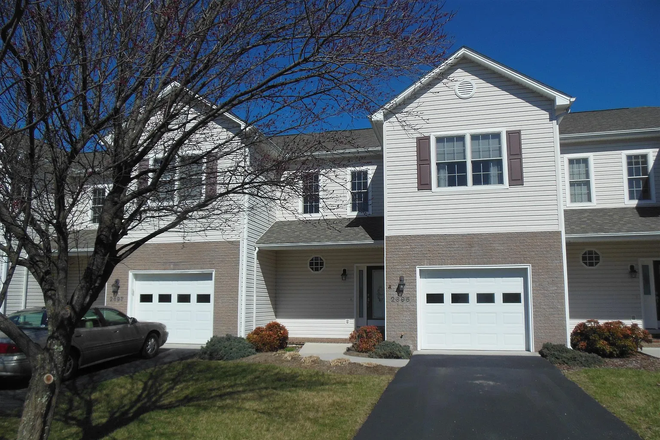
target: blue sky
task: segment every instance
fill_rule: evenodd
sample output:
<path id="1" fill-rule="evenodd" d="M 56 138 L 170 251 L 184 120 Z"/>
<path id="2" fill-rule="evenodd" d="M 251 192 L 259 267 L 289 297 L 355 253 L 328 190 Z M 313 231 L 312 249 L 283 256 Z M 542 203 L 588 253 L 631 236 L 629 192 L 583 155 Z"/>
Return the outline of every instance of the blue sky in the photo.
<path id="1" fill-rule="evenodd" d="M 660 0 L 446 0 L 445 9 L 456 11 L 456 16 L 447 26 L 448 33 L 453 36 L 452 52 L 463 46 L 467 46 L 499 62 L 577 98 L 571 111 L 581 111 L 640 106 L 660 106 Z M 368 121 L 353 121 L 361 127 L 368 127 Z M 402 91 L 411 84 L 401 84 Z"/>

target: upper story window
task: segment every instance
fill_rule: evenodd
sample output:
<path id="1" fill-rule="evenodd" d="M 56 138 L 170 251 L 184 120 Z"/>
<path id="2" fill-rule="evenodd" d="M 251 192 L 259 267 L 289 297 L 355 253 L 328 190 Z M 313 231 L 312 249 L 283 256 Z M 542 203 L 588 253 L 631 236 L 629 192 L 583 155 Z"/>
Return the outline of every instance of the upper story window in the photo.
<path id="1" fill-rule="evenodd" d="M 357 171 L 351 171 L 351 212 L 367 213 L 370 211 L 369 206 L 369 193 L 368 186 L 369 188 L 368 170 L 359 170 Z"/>
<path id="2" fill-rule="evenodd" d="M 436 175 L 435 183 L 437 188 L 454 187 L 463 187 L 489 185 L 504 185 L 504 150 L 501 132 L 479 134 L 469 134 L 457 136 L 435 137 Z"/>
<path id="3" fill-rule="evenodd" d="M 176 171 L 175 162 L 174 162 L 164 170 L 161 176 L 157 191 L 157 200 L 164 203 L 174 203 L 175 199 L 176 177 Z M 164 158 L 156 158 L 154 161 L 154 168 L 161 168 L 164 163 Z"/>
<path id="4" fill-rule="evenodd" d="M 173 161 L 162 173 L 157 191 L 158 200 L 163 203 L 174 203 L 178 196 L 179 202 L 192 201 L 197 201 L 201 199 L 204 190 L 203 186 L 204 164 L 202 159 L 198 156 L 185 156 L 181 158 Z M 153 167 L 157 168 L 161 167 L 163 163 L 164 158 L 155 158 Z"/>
<path id="5" fill-rule="evenodd" d="M 94 187 L 92 190 L 91 218 L 91 222 L 95 224 L 99 223 L 102 210 L 104 202 L 106 195 L 106 188 L 101 186 L 99 187 Z"/>
<path id="6" fill-rule="evenodd" d="M 320 195 L 319 172 L 311 172 L 303 175 L 303 185 L 302 192 L 303 198 L 302 202 L 303 208 L 302 210 L 304 214 L 318 214 L 320 210 Z"/>
<path id="7" fill-rule="evenodd" d="M 634 203 L 635 202 L 653 202 L 654 196 L 652 177 L 650 173 L 651 156 L 649 152 L 642 152 L 644 153 L 626 154 L 624 155 L 626 174 L 626 202 Z"/>
<path id="8" fill-rule="evenodd" d="M 180 175 L 178 191 L 179 201 L 198 201 L 202 198 L 203 190 L 203 163 L 201 158 L 197 156 L 185 156 L 180 161 L 181 164 L 179 172 Z"/>
<path id="9" fill-rule="evenodd" d="M 569 193 L 569 204 L 575 204 L 593 203 L 593 198 L 591 157 L 567 158 L 567 169 Z"/>

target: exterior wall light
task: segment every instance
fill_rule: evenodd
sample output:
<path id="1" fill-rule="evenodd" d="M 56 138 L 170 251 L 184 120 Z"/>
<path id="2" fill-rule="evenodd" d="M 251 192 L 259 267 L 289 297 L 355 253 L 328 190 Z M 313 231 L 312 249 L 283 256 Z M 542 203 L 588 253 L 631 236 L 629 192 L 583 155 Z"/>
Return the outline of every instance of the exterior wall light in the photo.
<path id="1" fill-rule="evenodd" d="M 113 297 L 117 297 L 118 293 L 119 293 L 120 283 L 119 279 L 115 279 L 114 283 L 111 285 L 111 289 Z"/>
<path id="2" fill-rule="evenodd" d="M 344 268 L 341 274 L 341 278 L 343 282 L 344 281 L 347 279 L 347 270 Z"/>
<path id="3" fill-rule="evenodd" d="M 405 276 L 400 276 L 398 286 L 397 284 L 396 291 L 397 295 L 400 297 L 403 295 L 405 286 L 404 277 Z"/>
<path id="4" fill-rule="evenodd" d="M 630 278 L 636 278 L 638 273 L 635 267 L 635 265 L 630 265 L 629 268 L 629 274 Z"/>

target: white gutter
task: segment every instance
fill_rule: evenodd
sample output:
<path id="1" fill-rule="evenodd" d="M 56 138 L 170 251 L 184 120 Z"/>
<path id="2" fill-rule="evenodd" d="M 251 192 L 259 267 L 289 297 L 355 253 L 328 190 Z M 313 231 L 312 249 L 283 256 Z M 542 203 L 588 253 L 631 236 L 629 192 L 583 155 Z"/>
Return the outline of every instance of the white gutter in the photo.
<path id="1" fill-rule="evenodd" d="M 591 241 L 600 241 L 605 240 L 605 241 L 628 240 L 638 240 L 657 237 L 660 238 L 660 231 L 651 231 L 647 232 L 638 232 L 616 233 L 598 233 L 576 234 L 566 234 L 566 240 L 570 242 Z"/>
<path id="2" fill-rule="evenodd" d="M 363 241 L 341 242 L 319 242 L 283 243 L 261 244 L 258 246 L 262 249 L 268 249 L 281 250 L 305 248 L 306 249 L 313 248 L 342 247 L 358 246 L 373 247 L 382 247 L 384 243 L 383 239 L 374 241 Z"/>
<path id="3" fill-rule="evenodd" d="M 660 128 L 654 128 L 636 129 L 624 130 L 620 130 L 601 132 L 577 133 L 573 134 L 561 134 L 559 139 L 563 142 L 568 143 L 587 142 L 597 140 L 615 140 L 625 138 L 639 138 L 654 137 L 660 135 Z"/>

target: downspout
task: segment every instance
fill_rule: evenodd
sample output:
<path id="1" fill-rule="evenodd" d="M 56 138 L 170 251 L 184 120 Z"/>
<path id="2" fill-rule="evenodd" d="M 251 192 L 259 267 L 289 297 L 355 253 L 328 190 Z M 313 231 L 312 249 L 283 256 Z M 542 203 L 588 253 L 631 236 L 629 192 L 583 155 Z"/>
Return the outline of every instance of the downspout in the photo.
<path id="1" fill-rule="evenodd" d="M 257 306 L 256 308 L 257 294 L 257 259 L 259 248 L 255 244 L 254 255 L 253 278 L 253 327 L 257 327 L 256 320 L 256 312 Z"/>
<path id="2" fill-rule="evenodd" d="M 29 271 L 26 267 L 23 282 L 23 292 L 22 305 L 21 309 L 26 309 L 27 307 L 28 284 L 29 276 Z"/>
<path id="3" fill-rule="evenodd" d="M 561 237 L 563 274 L 565 305 L 566 346 L 570 348 L 570 335 L 571 331 L 569 321 L 570 317 L 569 308 L 569 295 L 567 269 L 567 252 L 564 213 L 564 202 L 562 192 L 560 145 L 559 132 L 559 124 L 568 111 L 555 116 L 555 120 L 553 124 L 553 132 L 554 142 L 556 149 L 556 173 L 557 185 L 559 226 L 561 233 Z"/>
<path id="4" fill-rule="evenodd" d="M 2 283 L 6 282 L 9 266 L 9 259 L 7 255 L 4 255 L 4 259 L 2 267 Z M 7 298 L 9 291 L 9 289 L 7 289 L 7 294 L 4 301 L 2 305 L 2 313 L 6 315 L 6 313 L 8 298 Z"/>
<path id="5" fill-rule="evenodd" d="M 244 195 L 243 232 L 241 241 L 241 249 L 239 287 L 239 309 L 238 316 L 239 328 L 238 334 L 244 336 L 245 334 L 246 299 L 247 291 L 247 267 L 248 259 L 247 255 L 248 251 L 249 227 L 248 213 L 249 201 L 249 195 Z"/>

